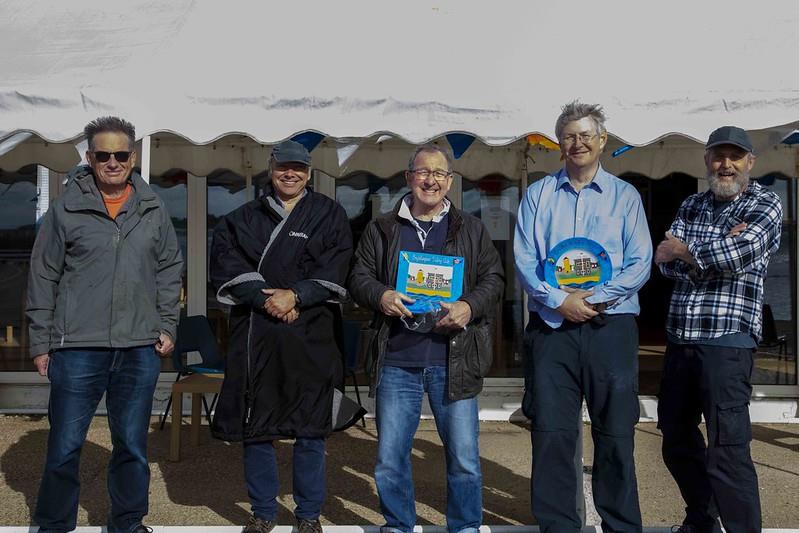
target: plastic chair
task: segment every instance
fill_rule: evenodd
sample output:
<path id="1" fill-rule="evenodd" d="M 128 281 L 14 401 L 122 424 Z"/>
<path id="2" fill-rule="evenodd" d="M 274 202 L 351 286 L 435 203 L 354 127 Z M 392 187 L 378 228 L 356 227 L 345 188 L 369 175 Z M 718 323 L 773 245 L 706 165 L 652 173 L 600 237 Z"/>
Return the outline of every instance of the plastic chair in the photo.
<path id="1" fill-rule="evenodd" d="M 357 377 L 355 372 L 359 364 L 361 343 L 361 328 L 359 322 L 348 320 L 342 320 L 342 346 L 344 354 L 345 372 L 346 377 L 350 377 L 354 384 L 357 402 L 362 407 Z M 361 416 L 361 421 L 364 427 L 366 427 L 365 418 Z"/>
<path id="2" fill-rule="evenodd" d="M 176 384 L 182 378 L 191 374 L 224 374 L 225 368 L 225 363 L 218 349 L 217 340 L 210 323 L 205 315 L 195 315 L 182 318 L 177 326 L 177 337 L 172 355 L 173 368 L 178 372 L 175 382 Z M 183 355 L 193 351 L 199 352 L 202 360 L 197 364 L 185 364 Z M 209 424 L 211 423 L 211 412 L 219 395 L 215 394 L 210 408 L 203 395 L 202 401 Z M 171 394 L 161 419 L 160 429 L 163 429 L 164 425 L 172 404 Z"/>

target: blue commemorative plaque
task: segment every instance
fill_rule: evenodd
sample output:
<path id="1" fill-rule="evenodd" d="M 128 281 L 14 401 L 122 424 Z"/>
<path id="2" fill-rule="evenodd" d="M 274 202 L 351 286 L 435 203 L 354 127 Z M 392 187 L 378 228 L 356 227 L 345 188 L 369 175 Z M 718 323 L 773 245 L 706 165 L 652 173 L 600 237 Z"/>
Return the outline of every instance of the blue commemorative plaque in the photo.
<path id="1" fill-rule="evenodd" d="M 582 289 L 588 289 L 612 279 L 612 265 L 610 257 L 606 250 L 596 241 L 582 237 L 576 237 L 563 240 L 551 249 L 544 263 L 544 280 L 553 287 L 566 286 Z"/>

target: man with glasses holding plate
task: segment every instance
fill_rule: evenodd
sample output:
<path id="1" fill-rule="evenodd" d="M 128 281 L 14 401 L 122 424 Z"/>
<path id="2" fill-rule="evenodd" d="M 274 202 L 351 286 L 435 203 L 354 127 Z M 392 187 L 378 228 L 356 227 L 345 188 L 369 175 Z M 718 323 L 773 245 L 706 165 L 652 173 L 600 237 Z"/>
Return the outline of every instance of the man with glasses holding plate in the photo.
<path id="1" fill-rule="evenodd" d="M 142 533 L 152 530 L 141 523 L 147 513 L 150 472 L 147 457 L 147 436 L 154 392 L 163 358 L 173 351 L 183 262 L 173 226 L 163 203 L 136 172 L 135 131 L 131 123 L 116 117 L 101 117 L 86 126 L 88 166 L 78 166 L 69 173 L 66 189 L 54 202 L 42 221 L 31 255 L 27 308 L 32 359 L 40 375 L 48 377 L 51 386 L 48 414 L 50 425 L 46 461 L 34 517 L 40 532 L 66 532 L 76 528 L 79 494 L 79 462 L 81 450 L 98 404 L 105 393 L 113 449 L 108 469 L 108 489 L 111 503 L 107 530 L 112 533 Z"/>
<path id="2" fill-rule="evenodd" d="M 580 531 L 583 523 L 576 510 L 577 478 L 574 465 L 583 397 L 587 403 L 594 445 L 593 476 L 593 500 L 602 519 L 603 532 L 642 531 L 633 455 L 634 427 L 639 418 L 638 391 L 638 337 L 635 317 L 640 311 L 637 292 L 649 278 L 653 247 L 640 197 L 635 188 L 605 171 L 598 161 L 607 141 L 604 114 L 600 106 L 574 102 L 565 105 L 555 127 L 565 164 L 563 169 L 532 184 L 524 195 L 519 210 L 514 247 L 518 275 L 529 297 L 530 320 L 525 333 L 526 356 L 523 410 L 532 422 L 533 465 L 531 482 L 532 510 L 543 532 Z"/>
<path id="3" fill-rule="evenodd" d="M 412 441 L 420 420 L 423 397 L 426 392 L 446 454 L 447 482 L 447 528 L 453 532 L 477 532 L 482 522 L 482 481 L 478 443 L 479 422 L 476 397 L 492 361 L 493 317 L 504 285 L 502 264 L 482 221 L 454 207 L 446 196 L 453 182 L 451 154 L 435 145 L 420 146 L 410 158 L 406 179 L 411 192 L 400 200 L 393 212 L 371 221 L 359 242 L 347 285 L 355 302 L 374 311 L 373 327 L 375 334 L 369 348 L 370 396 L 376 396 L 376 417 L 378 436 L 378 453 L 375 476 L 386 531 L 411 532 L 417 520 L 411 468 Z M 461 294 L 455 301 L 427 302 L 427 309 L 419 309 L 421 289 L 414 298 L 396 288 L 424 281 L 425 272 L 400 266 L 406 257 L 425 255 L 435 264 L 453 263 L 463 267 Z M 432 278 L 429 292 L 458 283 L 456 275 L 437 273 Z M 398 280 L 398 270 L 406 273 Z"/>

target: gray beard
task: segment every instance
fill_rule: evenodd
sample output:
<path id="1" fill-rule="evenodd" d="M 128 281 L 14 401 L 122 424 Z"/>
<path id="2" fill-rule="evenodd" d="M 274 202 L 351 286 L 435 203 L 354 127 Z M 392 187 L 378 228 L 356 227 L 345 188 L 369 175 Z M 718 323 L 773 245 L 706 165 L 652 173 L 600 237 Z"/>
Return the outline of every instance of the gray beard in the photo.
<path id="1" fill-rule="evenodd" d="M 749 183 L 749 176 L 747 175 L 737 173 L 733 181 L 729 182 L 723 182 L 713 173 L 707 175 L 710 190 L 713 192 L 716 197 L 723 198 L 731 198 L 737 196 L 747 188 Z"/>

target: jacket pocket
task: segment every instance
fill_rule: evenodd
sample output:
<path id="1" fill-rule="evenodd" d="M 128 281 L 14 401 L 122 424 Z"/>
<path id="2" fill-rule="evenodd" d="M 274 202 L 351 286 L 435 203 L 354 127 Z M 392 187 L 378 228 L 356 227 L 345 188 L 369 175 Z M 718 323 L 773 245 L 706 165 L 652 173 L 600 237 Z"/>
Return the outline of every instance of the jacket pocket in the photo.
<path id="1" fill-rule="evenodd" d="M 750 418 L 748 406 L 749 401 L 737 401 L 723 402 L 718 404 L 717 409 L 717 441 L 719 446 L 745 444 L 751 441 L 752 435 Z"/>
<path id="2" fill-rule="evenodd" d="M 475 336 L 476 350 L 480 377 L 486 377 L 490 371 L 493 361 L 493 351 L 491 331 L 492 324 L 488 323 L 484 323 L 476 328 Z"/>
<path id="3" fill-rule="evenodd" d="M 363 336 L 363 341 L 367 348 L 365 352 L 364 370 L 367 375 L 371 377 L 374 372 L 374 367 L 379 359 L 378 349 L 379 351 L 378 334 L 378 330 L 370 327 L 362 332 Z"/>
<path id="4" fill-rule="evenodd" d="M 469 389 L 471 380 L 478 381 L 483 378 L 489 373 L 493 360 L 492 341 L 490 331 L 491 324 L 485 322 L 478 325 L 469 326 L 463 337 L 463 357 L 464 386 Z"/>

